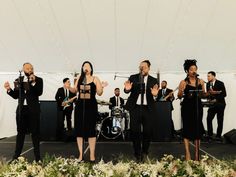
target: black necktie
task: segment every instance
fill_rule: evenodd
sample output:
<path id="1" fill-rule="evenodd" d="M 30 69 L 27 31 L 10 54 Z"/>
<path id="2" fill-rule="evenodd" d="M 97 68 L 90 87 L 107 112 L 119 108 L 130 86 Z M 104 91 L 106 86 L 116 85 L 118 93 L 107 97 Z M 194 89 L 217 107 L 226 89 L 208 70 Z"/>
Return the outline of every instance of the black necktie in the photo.
<path id="1" fill-rule="evenodd" d="M 162 90 L 162 95 L 165 96 L 165 89 Z"/>
<path id="2" fill-rule="evenodd" d="M 141 90 L 141 104 L 142 106 L 144 102 L 144 98 L 145 88 L 145 83 L 142 83 Z"/>
<path id="3" fill-rule="evenodd" d="M 144 77 L 140 72 L 139 77 L 140 87 L 141 101 L 141 105 L 143 105 L 144 99 L 144 93 L 145 85 L 144 81 Z"/>
<path id="4" fill-rule="evenodd" d="M 116 97 L 116 106 L 120 106 L 118 104 L 118 97 Z"/>
<path id="5" fill-rule="evenodd" d="M 66 88 L 66 98 L 68 96 L 68 92 Z"/>

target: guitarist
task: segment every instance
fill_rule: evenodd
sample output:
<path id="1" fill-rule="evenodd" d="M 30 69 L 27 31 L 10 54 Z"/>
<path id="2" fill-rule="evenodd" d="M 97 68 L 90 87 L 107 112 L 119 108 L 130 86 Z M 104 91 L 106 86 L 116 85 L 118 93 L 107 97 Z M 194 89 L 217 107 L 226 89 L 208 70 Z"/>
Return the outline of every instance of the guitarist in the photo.
<path id="1" fill-rule="evenodd" d="M 66 117 L 67 126 L 67 130 L 72 130 L 72 124 L 71 117 L 73 109 L 73 102 L 72 98 L 75 98 L 76 94 L 73 93 L 69 91 L 69 89 L 71 85 L 69 78 L 65 78 L 64 80 L 63 78 L 63 87 L 58 88 L 55 98 L 58 104 L 58 135 L 60 138 L 63 134 L 65 129 L 64 121 Z"/>
<path id="2" fill-rule="evenodd" d="M 173 111 L 174 110 L 172 102 L 173 102 L 175 98 L 174 95 L 173 90 L 168 88 L 167 87 L 167 81 L 165 80 L 164 79 L 161 83 L 161 88 L 158 93 L 157 97 L 157 101 L 166 101 L 171 102 L 171 111 Z M 175 132 L 173 120 L 171 120 L 171 128 L 172 136 L 174 136 Z"/>
<path id="3" fill-rule="evenodd" d="M 173 90 L 168 88 L 167 87 L 167 81 L 163 80 L 161 83 L 161 88 L 158 93 L 157 100 L 160 101 L 167 101 L 171 102 L 175 99 L 174 97 Z M 173 107 L 172 105 L 172 109 L 173 111 Z"/>

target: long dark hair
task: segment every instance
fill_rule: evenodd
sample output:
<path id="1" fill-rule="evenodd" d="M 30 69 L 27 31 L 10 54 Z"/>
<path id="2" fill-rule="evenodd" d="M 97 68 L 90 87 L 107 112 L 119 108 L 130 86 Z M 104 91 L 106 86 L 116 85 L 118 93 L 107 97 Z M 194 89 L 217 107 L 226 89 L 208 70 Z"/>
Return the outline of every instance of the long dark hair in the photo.
<path id="1" fill-rule="evenodd" d="M 78 84 L 82 84 L 83 80 L 84 82 L 85 74 L 83 68 L 85 64 L 89 64 L 91 69 L 91 75 L 93 75 L 93 67 L 91 63 L 92 62 L 87 61 L 83 61 L 85 62 L 82 64 L 81 70 L 81 74 L 79 79 Z"/>

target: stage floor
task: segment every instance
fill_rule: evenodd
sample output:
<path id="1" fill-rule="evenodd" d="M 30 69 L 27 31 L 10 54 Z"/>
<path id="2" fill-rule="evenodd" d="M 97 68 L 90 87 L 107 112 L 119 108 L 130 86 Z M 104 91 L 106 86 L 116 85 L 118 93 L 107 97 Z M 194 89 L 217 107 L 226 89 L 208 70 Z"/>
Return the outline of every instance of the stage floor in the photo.
<path id="1" fill-rule="evenodd" d="M 116 161 L 123 157 L 127 159 L 134 160 L 133 155 L 132 143 L 130 142 L 118 141 L 120 142 L 108 141 L 97 141 L 96 152 L 97 162 L 102 158 L 105 162 L 110 161 Z M 70 158 L 68 157 L 74 158 L 78 157 L 78 152 L 76 142 L 70 142 L 48 141 L 41 141 L 41 155 L 43 158 L 46 154 L 51 155 L 60 156 Z M 173 141 L 171 142 L 152 142 L 150 148 L 150 152 L 149 157 L 152 159 L 160 159 L 165 154 L 171 154 L 175 157 L 180 158 L 184 158 L 184 146 L 182 142 L 178 141 Z M 200 151 L 201 149 L 201 155 L 207 154 L 209 156 L 219 159 L 229 159 L 236 158 L 236 145 L 216 142 L 207 143 L 202 141 Z M 15 137 L 11 137 L 0 140 L 0 157 L 8 161 L 12 158 L 15 147 Z M 26 136 L 25 142 L 22 154 L 25 157 L 30 161 L 34 160 L 33 150 L 31 140 L 29 136 Z M 191 151 L 193 152 L 195 147 L 191 143 Z M 88 159 L 88 154 L 87 152 L 84 159 Z M 87 143 L 85 143 L 85 144 L 87 148 Z"/>

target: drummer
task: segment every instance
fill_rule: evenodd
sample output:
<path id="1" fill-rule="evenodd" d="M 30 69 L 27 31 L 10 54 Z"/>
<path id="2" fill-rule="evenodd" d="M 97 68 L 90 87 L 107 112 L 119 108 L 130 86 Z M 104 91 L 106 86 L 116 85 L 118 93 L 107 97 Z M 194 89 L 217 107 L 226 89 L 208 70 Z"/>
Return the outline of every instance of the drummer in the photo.
<path id="1" fill-rule="evenodd" d="M 111 105 L 109 105 L 109 109 L 111 110 L 111 116 L 115 116 L 115 117 L 119 118 L 123 118 L 123 114 L 121 113 L 123 113 L 122 109 L 119 108 L 123 108 L 124 103 L 124 99 L 120 97 L 120 90 L 119 88 L 115 88 L 114 91 L 115 96 L 114 94 L 114 96 L 110 98 L 109 103 L 110 101 Z M 113 119 L 112 122 L 112 133 L 117 133 L 118 127 L 121 128 L 121 123 L 119 119 Z M 126 120 L 122 119 L 123 123 L 124 125 Z"/>
<path id="2" fill-rule="evenodd" d="M 114 91 L 115 96 L 111 97 L 109 101 L 111 104 L 110 106 L 109 104 L 109 109 L 111 110 L 115 107 L 123 107 L 124 103 L 124 99 L 121 97 L 120 96 L 120 89 L 119 88 L 115 88 Z"/>

